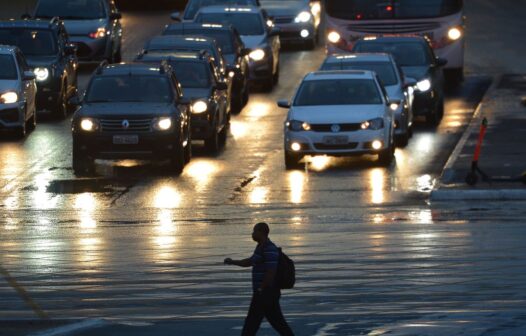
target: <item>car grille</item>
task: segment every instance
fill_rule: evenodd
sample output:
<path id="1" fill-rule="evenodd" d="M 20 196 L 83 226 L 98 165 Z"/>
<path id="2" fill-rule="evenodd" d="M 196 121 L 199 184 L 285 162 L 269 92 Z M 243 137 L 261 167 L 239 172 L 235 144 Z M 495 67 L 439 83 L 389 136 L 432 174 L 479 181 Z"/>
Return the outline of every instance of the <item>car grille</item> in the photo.
<path id="1" fill-rule="evenodd" d="M 318 143 L 314 143 L 314 147 L 318 150 L 349 150 L 356 149 L 359 143 L 355 142 L 351 142 L 353 143 L 341 144 L 330 144 Z"/>
<path id="2" fill-rule="evenodd" d="M 416 33 L 426 31 L 430 31 L 436 29 L 440 27 L 440 23 L 428 22 L 413 22 L 411 23 L 403 23 L 383 24 L 379 23 L 361 24 L 356 24 L 348 25 L 349 30 L 358 32 L 367 33 L 379 34 L 386 33 L 397 33 L 401 34 Z"/>
<path id="3" fill-rule="evenodd" d="M 295 17 L 290 17 L 286 16 L 288 17 L 275 17 L 274 19 L 274 23 L 277 24 L 288 24 L 293 22 L 294 18 Z"/>
<path id="4" fill-rule="evenodd" d="M 347 124 L 311 124 L 311 130 L 315 132 L 328 132 L 337 133 L 332 130 L 332 126 L 337 125 L 340 127 L 339 133 L 340 132 L 348 132 L 357 131 L 361 129 L 361 124 L 357 123 L 349 123 Z"/>
<path id="5" fill-rule="evenodd" d="M 146 119 L 130 119 L 120 118 L 118 119 L 100 119 L 101 130 L 104 132 L 150 132 L 151 128 L 152 118 Z M 123 127 L 123 123 L 125 120 L 128 121 L 129 125 L 127 128 Z"/>

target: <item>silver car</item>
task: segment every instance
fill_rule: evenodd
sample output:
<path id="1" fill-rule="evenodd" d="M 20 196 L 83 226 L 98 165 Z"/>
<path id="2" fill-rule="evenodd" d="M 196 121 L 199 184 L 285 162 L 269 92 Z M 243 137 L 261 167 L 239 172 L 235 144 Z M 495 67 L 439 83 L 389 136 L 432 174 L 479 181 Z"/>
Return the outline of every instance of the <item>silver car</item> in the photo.
<path id="1" fill-rule="evenodd" d="M 367 70 L 376 72 L 390 99 L 398 100 L 402 103 L 398 105 L 394 111 L 395 121 L 395 135 L 400 146 L 406 146 L 412 133 L 413 117 L 413 107 L 414 87 L 416 80 L 409 78 L 405 78 L 402 72 L 391 55 L 384 53 L 357 53 L 353 54 L 342 54 L 328 55 L 321 67 L 320 70 Z"/>
<path id="2" fill-rule="evenodd" d="M 0 45 L 0 129 L 14 130 L 18 137 L 24 137 L 28 129 L 33 129 L 36 125 L 36 88 L 35 75 L 28 66 L 22 53 L 17 47 Z"/>

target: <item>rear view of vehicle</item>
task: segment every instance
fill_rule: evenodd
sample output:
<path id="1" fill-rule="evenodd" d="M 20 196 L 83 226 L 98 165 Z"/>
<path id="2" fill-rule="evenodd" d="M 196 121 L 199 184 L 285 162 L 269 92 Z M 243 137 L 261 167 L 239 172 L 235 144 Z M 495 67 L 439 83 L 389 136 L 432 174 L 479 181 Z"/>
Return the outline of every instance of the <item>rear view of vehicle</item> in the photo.
<path id="1" fill-rule="evenodd" d="M 306 155 L 350 156 L 368 154 L 378 154 L 380 162 L 387 165 L 391 163 L 394 153 L 394 144 L 393 131 L 394 127 L 393 112 L 389 107 L 390 103 L 400 103 L 393 101 L 389 101 L 383 92 L 375 74 L 369 71 L 321 71 L 308 74 L 301 84 L 291 104 L 286 101 L 278 101 L 278 106 L 289 109 L 284 128 L 284 142 L 285 164 L 288 169 L 298 167 L 298 162 Z"/>
<path id="2" fill-rule="evenodd" d="M 166 65 L 156 66 L 149 64 L 120 64 L 109 66 L 100 66 L 91 79 L 83 99 L 76 102 L 79 106 L 72 120 L 73 144 L 73 167 L 75 174 L 80 175 L 94 173 L 94 159 L 105 159 L 118 160 L 122 159 L 169 160 L 174 173 L 180 174 L 191 156 L 189 104 L 184 100 L 179 85 L 170 68 Z"/>
<path id="3" fill-rule="evenodd" d="M 120 23 L 121 15 L 117 10 L 113 1 L 109 0 L 39 0 L 36 6 L 34 18 L 49 19 L 53 17 L 58 17 L 64 20 L 67 30 L 72 42 L 77 45 L 77 55 L 81 61 L 90 62 L 97 62 L 106 60 L 112 63 L 121 61 L 121 50 L 122 28 Z"/>
<path id="4" fill-rule="evenodd" d="M 25 137 L 27 128 L 33 129 L 36 125 L 36 91 L 35 76 L 25 63 L 25 59 L 18 48 L 10 46 L 4 46 L 0 45 L 0 130 L 10 130 L 15 131 L 18 137 Z"/>
<path id="5" fill-rule="evenodd" d="M 176 21 L 189 22 L 193 21 L 198 11 L 203 7 L 218 5 L 230 6 L 234 7 L 239 6 L 259 6 L 259 0 L 188 0 L 185 9 L 183 13 L 179 12 L 175 12 L 171 14 L 171 18 Z"/>
<path id="6" fill-rule="evenodd" d="M 394 35 L 419 35 L 428 37 L 436 54 L 448 61 L 446 69 L 452 80 L 457 81 L 463 79 L 464 53 L 464 17 L 462 0 L 326 0 L 325 4 L 327 23 L 327 48 L 329 53 L 333 53 L 352 50 L 355 42 L 364 37 L 371 36 Z"/>

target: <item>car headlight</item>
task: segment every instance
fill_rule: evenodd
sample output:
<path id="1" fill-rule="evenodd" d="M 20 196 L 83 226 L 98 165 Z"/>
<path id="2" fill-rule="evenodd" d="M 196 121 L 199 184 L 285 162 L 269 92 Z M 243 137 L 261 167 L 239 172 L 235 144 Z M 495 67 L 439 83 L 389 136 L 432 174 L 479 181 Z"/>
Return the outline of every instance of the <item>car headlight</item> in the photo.
<path id="1" fill-rule="evenodd" d="M 431 86 L 431 82 L 429 79 L 425 79 L 420 81 L 416 84 L 418 90 L 422 92 L 426 92 L 426 91 L 430 90 Z"/>
<path id="2" fill-rule="evenodd" d="M 299 13 L 294 20 L 297 23 L 305 23 L 310 21 L 312 17 L 312 15 L 310 12 L 306 11 L 303 11 Z"/>
<path id="3" fill-rule="evenodd" d="M 264 59 L 266 54 L 265 55 L 265 51 L 261 49 L 256 49 L 252 51 L 251 51 L 249 55 L 250 58 L 255 61 L 260 61 Z"/>
<path id="4" fill-rule="evenodd" d="M 204 101 L 200 101 L 202 100 L 198 101 L 197 101 L 192 104 L 192 113 L 194 113 L 198 114 L 206 112 L 208 108 L 208 104 Z"/>
<path id="5" fill-rule="evenodd" d="M 341 36 L 338 32 L 332 31 L 327 36 L 328 41 L 334 44 L 338 43 L 340 41 L 341 37 Z"/>
<path id="6" fill-rule="evenodd" d="M 106 28 L 102 27 L 100 27 L 95 31 L 88 34 L 89 37 L 93 39 L 100 39 L 105 37 L 106 35 Z"/>
<path id="7" fill-rule="evenodd" d="M 376 118 L 363 122 L 361 125 L 361 129 L 365 130 L 367 129 L 374 130 L 378 130 L 383 128 L 384 126 L 384 120 L 381 118 Z"/>
<path id="8" fill-rule="evenodd" d="M 16 92 L 10 91 L 11 92 L 6 92 L 1 95 L 0 96 L 0 103 L 4 104 L 8 104 L 15 103 L 18 101 L 18 95 Z"/>
<path id="9" fill-rule="evenodd" d="M 37 67 L 33 71 L 36 77 L 36 80 L 42 82 L 42 81 L 46 81 L 49 77 L 49 71 L 47 68 Z"/>
<path id="10" fill-rule="evenodd" d="M 171 117 L 161 117 L 159 118 L 155 118 L 153 121 L 153 127 L 155 130 L 162 131 L 166 131 L 171 129 L 173 124 L 172 119 Z"/>
<path id="11" fill-rule="evenodd" d="M 292 121 L 288 121 L 286 124 L 290 130 L 295 131 L 307 131 L 311 130 L 311 127 L 309 123 L 301 121 L 295 120 L 290 120 Z"/>
<path id="12" fill-rule="evenodd" d="M 462 32 L 459 28 L 455 27 L 454 27 L 450 29 L 449 28 L 448 34 L 448 38 L 453 41 L 455 41 L 461 38 L 462 36 Z"/>
<path id="13" fill-rule="evenodd" d="M 99 123 L 96 119 L 90 118 L 82 118 L 80 121 L 80 128 L 84 131 L 88 132 L 92 132 L 98 130 L 99 128 Z"/>
<path id="14" fill-rule="evenodd" d="M 396 111 L 399 107 L 400 105 L 396 103 L 390 103 L 389 106 L 392 111 Z"/>

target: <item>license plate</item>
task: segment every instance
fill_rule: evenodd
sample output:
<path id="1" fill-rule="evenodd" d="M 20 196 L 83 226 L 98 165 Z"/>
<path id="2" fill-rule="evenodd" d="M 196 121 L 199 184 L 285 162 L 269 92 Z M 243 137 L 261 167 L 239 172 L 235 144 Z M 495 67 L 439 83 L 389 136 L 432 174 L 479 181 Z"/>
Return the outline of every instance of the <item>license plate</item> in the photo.
<path id="1" fill-rule="evenodd" d="M 323 138 L 324 143 L 328 145 L 338 145 L 347 144 L 348 142 L 348 137 L 346 136 L 327 136 Z"/>
<path id="2" fill-rule="evenodd" d="M 113 136 L 113 144 L 122 144 L 126 145 L 131 144 L 138 144 L 139 140 L 139 139 L 138 135 L 117 135 Z"/>

